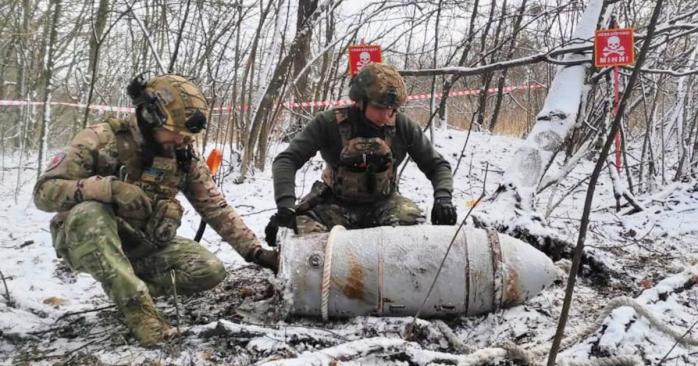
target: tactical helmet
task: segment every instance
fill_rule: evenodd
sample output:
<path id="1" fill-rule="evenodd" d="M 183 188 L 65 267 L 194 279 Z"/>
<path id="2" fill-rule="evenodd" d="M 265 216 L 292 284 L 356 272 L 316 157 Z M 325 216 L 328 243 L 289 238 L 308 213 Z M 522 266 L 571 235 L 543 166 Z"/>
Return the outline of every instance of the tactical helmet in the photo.
<path id="1" fill-rule="evenodd" d="M 206 128 L 206 116 L 208 105 L 201 90 L 190 81 L 181 76 L 172 74 L 166 74 L 153 77 L 144 83 L 142 75 L 137 76 L 128 86 L 127 91 L 135 106 L 137 114 L 141 118 L 153 128 L 160 127 L 187 135 L 194 135 Z"/>
<path id="2" fill-rule="evenodd" d="M 366 101 L 380 106 L 397 108 L 404 104 L 406 100 L 406 89 L 404 81 L 395 67 L 386 64 L 376 63 L 371 63 L 362 68 L 358 74 L 351 80 L 349 95 L 350 99 L 356 102 L 361 102 Z"/>

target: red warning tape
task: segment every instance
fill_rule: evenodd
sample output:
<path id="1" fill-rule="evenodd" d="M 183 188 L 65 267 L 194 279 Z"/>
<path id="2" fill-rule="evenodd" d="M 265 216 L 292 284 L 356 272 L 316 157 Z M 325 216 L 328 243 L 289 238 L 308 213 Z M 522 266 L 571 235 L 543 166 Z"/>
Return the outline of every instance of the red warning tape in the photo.
<path id="1" fill-rule="evenodd" d="M 354 102 L 349 99 L 343 99 L 339 100 L 308 101 L 304 102 L 289 102 L 283 104 L 288 108 L 339 106 L 349 105 Z M 125 107 L 91 104 L 88 109 L 104 112 L 118 112 L 129 113 L 135 110 L 131 107 Z M 14 106 L 37 105 L 45 104 L 41 102 L 22 100 L 0 100 L 0 106 Z M 545 85 L 538 83 L 533 83 L 528 85 L 514 86 L 508 86 L 503 88 L 503 93 L 509 93 L 516 90 L 545 88 Z M 450 91 L 449 96 L 458 96 L 479 95 L 482 89 L 471 89 L 467 90 Z M 407 97 L 408 101 L 426 100 L 432 97 L 430 93 L 411 95 Z M 61 102 L 50 102 L 51 105 L 65 106 L 79 108 L 87 108 L 85 104 Z M 212 108 L 218 112 L 223 111 L 232 112 L 234 106 L 229 105 Z M 486 93 L 496 93 L 498 88 L 489 88 Z M 440 99 L 443 93 L 435 93 L 435 98 Z"/>

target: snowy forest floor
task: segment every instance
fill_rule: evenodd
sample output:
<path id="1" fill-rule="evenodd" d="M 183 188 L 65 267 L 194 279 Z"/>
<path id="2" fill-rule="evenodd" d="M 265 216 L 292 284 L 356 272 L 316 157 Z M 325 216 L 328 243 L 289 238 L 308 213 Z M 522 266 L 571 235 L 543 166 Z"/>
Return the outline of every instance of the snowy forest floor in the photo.
<path id="1" fill-rule="evenodd" d="M 412 318 L 360 317 L 323 323 L 313 319 L 279 319 L 283 314 L 278 288 L 272 273 L 247 264 L 209 228 L 201 242 L 225 261 L 229 274 L 225 282 L 206 294 L 179 298 L 180 337 L 152 350 L 139 347 L 100 287 L 89 275 L 71 273 L 55 256 L 47 227 L 52 215 L 36 210 L 30 197 L 36 171 L 27 169 L 20 178 L 22 188 L 16 193 L 17 169 L 0 171 L 0 266 L 10 297 L 0 282 L 0 362 L 7 364 L 58 364 L 67 365 L 136 364 L 169 365 L 232 364 L 241 365 L 271 362 L 278 364 L 384 364 L 407 365 L 440 364 L 474 364 L 473 351 L 510 341 L 525 349 L 548 348 L 557 325 L 564 293 L 564 280 L 524 304 L 483 316 L 418 322 L 417 332 L 406 340 L 405 331 Z M 650 194 L 636 197 L 647 209 L 629 216 L 615 210 L 611 180 L 605 170 L 596 192 L 586 244 L 589 249 L 616 273 L 608 284 L 600 284 L 585 276 L 578 280 L 566 334 L 574 334 L 593 324 L 610 301 L 621 296 L 633 297 L 661 322 L 692 339 L 698 314 L 698 222 L 698 183 L 669 183 Z M 631 307 L 620 307 L 559 355 L 558 360 L 584 361 L 610 356 L 637 355 L 647 364 L 687 365 L 698 364 L 698 347 L 679 344 Z M 454 201 L 462 218 L 467 211 L 466 202 L 478 197 L 482 189 L 485 162 L 489 164 L 486 192 L 493 193 L 506 163 L 521 140 L 473 132 L 455 177 Z M 226 179 L 223 188 L 229 200 L 261 238 L 268 218 L 274 211 L 271 175 L 269 169 L 256 173 L 241 184 L 232 184 L 233 171 Z M 550 215 L 547 222 L 560 236 L 575 244 L 586 190 L 586 179 L 593 169 L 593 160 L 587 159 L 578 165 L 557 191 L 573 191 Z M 411 162 L 401 180 L 401 192 L 429 213 L 432 193 L 430 183 Z M 449 130 L 436 132 L 435 146 L 455 166 L 467 132 Z M 320 174 L 321 162 L 318 156 L 298 172 L 299 197 L 308 191 Z M 186 214 L 178 234 L 192 238 L 200 219 L 185 202 Z M 173 325 L 179 322 L 173 299 L 159 299 L 158 307 Z M 544 212 L 551 194 L 549 189 L 538 197 L 538 212 Z M 16 157 L 4 157 L 6 167 L 16 166 Z M 285 145 L 272 146 L 272 158 Z M 550 169 L 559 169 L 558 161 Z M 630 156 L 640 155 L 631 149 Z"/>

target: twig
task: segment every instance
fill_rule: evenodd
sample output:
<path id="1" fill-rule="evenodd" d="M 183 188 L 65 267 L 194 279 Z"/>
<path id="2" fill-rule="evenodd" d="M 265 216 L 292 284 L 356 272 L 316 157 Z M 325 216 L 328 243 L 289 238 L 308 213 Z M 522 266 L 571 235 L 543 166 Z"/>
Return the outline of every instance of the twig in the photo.
<path id="1" fill-rule="evenodd" d="M 469 138 L 471 134 L 473 124 L 476 114 L 477 113 L 473 113 L 469 126 L 465 141 L 457 161 L 456 167 L 454 169 L 452 175 L 455 177 L 457 171 L 458 171 L 463 155 L 464 152 L 468 144 Z"/>
<path id="2" fill-rule="evenodd" d="M 65 318 L 70 316 L 82 314 L 104 310 L 115 307 L 115 305 L 109 305 L 105 306 L 93 309 L 74 312 L 69 312 L 62 315 L 58 317 L 54 323 L 56 323 L 61 320 Z"/>
<path id="3" fill-rule="evenodd" d="M 6 303 L 8 307 L 14 308 L 16 305 L 14 301 L 13 301 L 8 288 L 4 274 L 0 270 L 0 278 L 2 281 L 4 286 L 5 292 L 6 293 L 2 295 L 6 299 Z"/>
<path id="4" fill-rule="evenodd" d="M 166 70 L 153 43 L 147 30 L 140 19 L 133 10 L 133 5 L 129 5 L 128 9 L 131 13 L 134 19 L 143 33 L 149 47 L 161 73 L 166 73 Z"/>
<path id="5" fill-rule="evenodd" d="M 275 210 L 278 208 L 267 208 L 269 209 L 265 209 L 257 211 L 247 213 L 243 214 L 240 214 L 241 217 L 250 216 L 266 212 Z"/>
<path id="6" fill-rule="evenodd" d="M 675 343 L 672 346 L 658 363 L 657 365 L 660 365 L 667 360 L 667 358 L 669 355 L 678 344 L 687 336 L 698 323 L 697 319 L 691 326 L 680 338 L 676 339 Z"/>

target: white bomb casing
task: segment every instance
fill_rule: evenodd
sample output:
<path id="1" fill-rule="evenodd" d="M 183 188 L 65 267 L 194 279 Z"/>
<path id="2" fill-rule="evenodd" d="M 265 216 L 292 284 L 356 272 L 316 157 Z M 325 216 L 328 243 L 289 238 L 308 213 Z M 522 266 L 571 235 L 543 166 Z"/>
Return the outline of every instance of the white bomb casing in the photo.
<path id="1" fill-rule="evenodd" d="M 422 304 L 450 242 L 457 230 L 455 226 L 418 225 L 349 230 L 337 225 L 330 233 L 311 234 L 302 236 L 287 235 L 282 241 L 279 277 L 285 280 L 292 297 L 291 313 L 304 316 L 347 317 L 362 315 L 391 316 L 414 315 Z M 423 317 L 447 317 L 455 315 L 477 315 L 520 304 L 537 294 L 556 280 L 559 270 L 546 255 L 523 241 L 492 231 L 464 227 L 457 235 L 432 292 L 421 313 Z"/>

